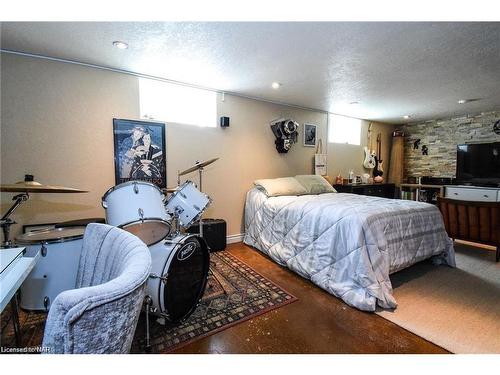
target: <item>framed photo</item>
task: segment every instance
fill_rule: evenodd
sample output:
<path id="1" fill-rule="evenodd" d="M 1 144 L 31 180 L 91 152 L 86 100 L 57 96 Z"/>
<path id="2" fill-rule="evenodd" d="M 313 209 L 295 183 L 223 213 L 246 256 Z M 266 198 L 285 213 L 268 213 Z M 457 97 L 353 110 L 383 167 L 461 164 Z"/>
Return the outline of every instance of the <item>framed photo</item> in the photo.
<path id="1" fill-rule="evenodd" d="M 303 129 L 304 129 L 303 133 L 303 137 L 304 141 L 303 146 L 310 147 L 315 147 L 316 145 L 317 133 L 317 126 L 313 124 L 309 124 L 305 123 Z"/>
<path id="2" fill-rule="evenodd" d="M 154 184 L 161 188 L 166 188 L 166 156 L 165 133 L 165 123 L 120 119 L 113 119 L 114 149 L 115 173 L 115 183 L 118 184 L 133 180 L 140 180 L 149 182 Z"/>

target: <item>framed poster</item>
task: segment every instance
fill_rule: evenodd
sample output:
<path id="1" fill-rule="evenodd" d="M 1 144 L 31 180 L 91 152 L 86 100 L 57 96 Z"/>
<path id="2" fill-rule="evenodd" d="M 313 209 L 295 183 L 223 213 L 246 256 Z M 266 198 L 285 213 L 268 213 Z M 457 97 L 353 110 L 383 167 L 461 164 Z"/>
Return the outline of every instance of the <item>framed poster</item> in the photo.
<path id="1" fill-rule="evenodd" d="M 166 157 L 165 134 L 165 123 L 120 119 L 113 119 L 114 150 L 115 170 L 115 183 L 118 184 L 133 180 L 140 180 L 149 182 L 154 184 L 161 188 L 166 188 Z"/>
<path id="2" fill-rule="evenodd" d="M 317 130 L 317 126 L 312 124 L 309 124 L 305 123 L 303 129 L 304 129 L 303 133 L 303 137 L 304 141 L 303 146 L 310 147 L 315 147 L 316 145 Z"/>

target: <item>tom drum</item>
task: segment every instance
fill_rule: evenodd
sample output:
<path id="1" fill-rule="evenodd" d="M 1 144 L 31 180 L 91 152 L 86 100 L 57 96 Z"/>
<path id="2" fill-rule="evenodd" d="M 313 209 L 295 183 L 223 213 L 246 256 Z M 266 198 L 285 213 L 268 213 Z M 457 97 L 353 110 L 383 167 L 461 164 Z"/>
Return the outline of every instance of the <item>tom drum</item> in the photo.
<path id="1" fill-rule="evenodd" d="M 102 198 L 102 205 L 106 210 L 107 224 L 119 227 L 135 235 L 148 245 L 157 243 L 169 235 L 171 230 L 170 217 L 165 210 L 162 193 L 156 185 L 142 181 L 131 181 L 114 186 L 109 189 Z"/>
<path id="2" fill-rule="evenodd" d="M 210 198 L 205 194 L 199 191 L 192 181 L 186 181 L 174 192 L 168 200 L 166 206 L 167 212 L 172 215 L 178 216 L 178 221 L 181 227 L 188 228 L 194 221 L 200 217 L 211 202 Z"/>

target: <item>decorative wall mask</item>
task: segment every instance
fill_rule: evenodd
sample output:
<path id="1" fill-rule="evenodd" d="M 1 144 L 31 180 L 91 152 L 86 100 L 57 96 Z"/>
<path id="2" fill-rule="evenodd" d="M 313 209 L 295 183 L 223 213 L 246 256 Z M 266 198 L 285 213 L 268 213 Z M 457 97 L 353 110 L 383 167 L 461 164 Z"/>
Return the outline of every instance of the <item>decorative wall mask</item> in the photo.
<path id="1" fill-rule="evenodd" d="M 271 128 L 276 138 L 275 141 L 276 148 L 279 153 L 287 153 L 291 148 L 292 144 L 297 142 L 299 124 L 291 119 L 281 119 L 271 123 Z"/>
<path id="2" fill-rule="evenodd" d="M 421 139 L 416 139 L 413 144 L 413 149 L 415 150 L 419 149 L 419 146 L 421 142 Z"/>
<path id="3" fill-rule="evenodd" d="M 422 155 L 428 155 L 428 146 L 424 145 L 423 144 L 421 151 L 422 151 Z"/>

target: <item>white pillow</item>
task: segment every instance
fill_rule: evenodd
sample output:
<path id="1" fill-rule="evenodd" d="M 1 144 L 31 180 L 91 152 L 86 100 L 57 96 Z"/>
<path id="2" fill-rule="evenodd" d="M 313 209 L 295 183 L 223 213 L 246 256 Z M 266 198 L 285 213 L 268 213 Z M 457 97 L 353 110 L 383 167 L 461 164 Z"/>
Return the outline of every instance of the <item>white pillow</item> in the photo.
<path id="1" fill-rule="evenodd" d="M 268 197 L 283 196 L 294 196 L 307 194 L 307 190 L 293 177 L 283 177 L 285 178 L 267 179 L 261 179 L 254 181 L 254 185 L 265 193 Z"/>
<path id="2" fill-rule="evenodd" d="M 298 175 L 294 177 L 299 183 L 303 185 L 307 192 L 307 194 L 337 193 L 337 192 L 330 184 L 326 179 L 319 175 Z"/>

